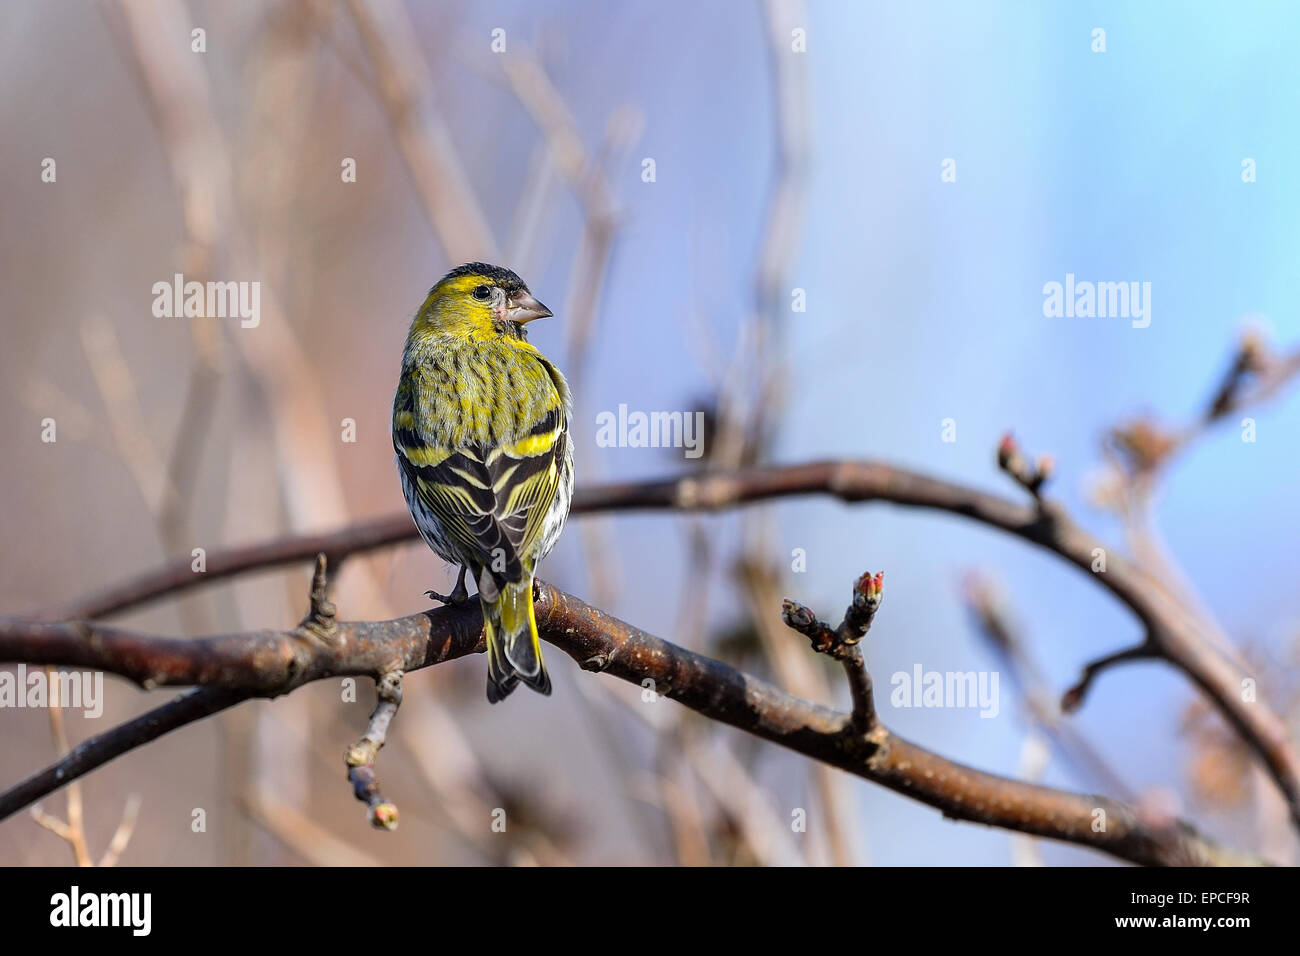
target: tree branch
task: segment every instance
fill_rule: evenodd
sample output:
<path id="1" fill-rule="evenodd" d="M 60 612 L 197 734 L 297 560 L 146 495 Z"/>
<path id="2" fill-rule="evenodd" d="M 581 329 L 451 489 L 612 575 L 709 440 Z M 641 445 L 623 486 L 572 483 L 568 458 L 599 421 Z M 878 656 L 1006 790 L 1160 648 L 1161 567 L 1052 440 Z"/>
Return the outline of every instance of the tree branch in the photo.
<path id="1" fill-rule="evenodd" d="M 1087 663 L 1080 678 L 1062 697 L 1060 704 L 1061 710 L 1066 713 L 1074 712 L 1081 706 L 1086 695 L 1096 677 L 1103 671 L 1119 664 L 1137 660 L 1159 658 L 1160 654 L 1147 642 L 1143 642 L 1104 656 Z"/>
<path id="2" fill-rule="evenodd" d="M 865 735 L 854 729 L 853 717 L 792 696 L 759 679 L 650 635 L 539 581 L 536 602 L 539 633 L 587 670 L 604 672 L 638 685 L 649 678 L 660 693 L 702 714 L 927 803 L 948 816 L 1087 846 L 1136 863 L 1159 865 L 1251 862 L 1214 845 L 1185 823 L 1159 824 L 1144 821 L 1132 807 L 1100 797 L 1084 796 L 1002 778 L 957 764 L 897 737 L 879 723 Z M 0 795 L 0 819 L 111 759 L 180 726 L 251 697 L 275 697 L 313 680 L 351 674 L 383 677 L 396 669 L 411 671 L 483 650 L 480 611 L 472 607 L 446 607 L 387 622 L 339 622 L 328 643 L 303 630 L 242 633 L 180 642 L 85 622 L 45 624 L 9 619 L 0 620 L 0 660 L 99 668 L 146 685 L 197 684 L 200 688 L 147 715 L 82 744 L 71 755 Z"/>
<path id="3" fill-rule="evenodd" d="M 120 755 L 154 740 L 173 730 L 224 710 L 255 695 L 247 692 L 217 688 L 196 688 L 180 695 L 173 700 L 109 731 L 86 740 L 61 759 L 0 794 L 0 821 L 44 796 L 81 777 Z"/>
<path id="4" fill-rule="evenodd" d="M 394 830 L 398 824 L 398 812 L 396 806 L 381 795 L 375 771 L 375 764 L 378 752 L 386 743 L 389 727 L 401 703 L 402 697 L 401 683 L 403 675 L 399 669 L 380 676 L 376 681 L 377 704 L 370 717 L 367 732 L 358 743 L 349 748 L 345 756 L 349 779 L 357 799 L 367 804 L 371 824 L 379 829 Z"/>
<path id="5" fill-rule="evenodd" d="M 880 725 L 875 707 L 872 680 L 865 664 L 859 645 L 869 628 L 883 596 L 883 571 L 873 575 L 868 571 L 855 582 L 852 599 L 839 626 L 834 628 L 817 618 L 809 608 L 789 600 L 783 601 L 782 620 L 787 626 L 807 636 L 816 652 L 826 654 L 841 662 L 847 677 L 853 702 L 852 719 L 854 731 L 865 735 Z"/>
<path id="6" fill-rule="evenodd" d="M 991 580 L 972 571 L 967 577 L 964 588 L 967 607 L 976 619 L 979 632 L 1003 662 L 1018 692 L 1024 699 L 1025 710 L 1032 726 L 1047 736 L 1077 772 L 1096 781 L 1106 792 L 1126 801 L 1130 801 L 1135 790 L 1125 782 L 1072 722 L 1062 719 L 1061 695 L 1053 689 L 1026 641 L 1014 625 L 1000 593 Z"/>
<path id="7" fill-rule="evenodd" d="M 668 480 L 608 484 L 578 490 L 573 503 L 573 514 L 644 510 L 711 511 L 777 498 L 823 493 L 849 503 L 885 502 L 955 514 L 1027 540 L 1076 566 L 1131 609 L 1143 625 L 1156 657 L 1168 661 L 1197 685 L 1260 758 L 1288 805 L 1293 824 L 1300 828 L 1300 759 L 1290 745 L 1285 723 L 1262 701 L 1244 702 L 1240 690 L 1244 675 L 1202 637 L 1197 620 L 1141 570 L 1079 527 L 1057 502 L 1039 497 L 1031 506 L 879 462 L 846 460 L 712 472 Z M 98 617 L 138 607 L 179 591 L 249 571 L 304 561 L 320 552 L 336 562 L 347 556 L 417 538 L 410 516 L 404 514 L 358 523 L 330 533 L 303 535 L 208 554 L 206 573 L 193 573 L 188 559 L 178 559 L 157 570 L 64 609 L 48 613 L 46 617 Z M 1091 570 L 1100 557 L 1104 571 Z"/>

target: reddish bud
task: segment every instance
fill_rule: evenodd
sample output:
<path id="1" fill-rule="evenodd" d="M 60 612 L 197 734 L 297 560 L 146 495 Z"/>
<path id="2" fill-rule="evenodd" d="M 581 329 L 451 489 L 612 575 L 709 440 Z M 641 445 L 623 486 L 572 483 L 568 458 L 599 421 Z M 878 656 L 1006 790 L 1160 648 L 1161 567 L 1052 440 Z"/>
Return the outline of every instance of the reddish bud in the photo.
<path id="1" fill-rule="evenodd" d="M 998 463 L 1001 468 L 1006 469 L 1010 463 L 1019 453 L 1019 447 L 1012 433 L 1007 432 L 1002 438 L 998 446 L 997 453 L 997 457 Z"/>
<path id="2" fill-rule="evenodd" d="M 371 807 L 370 818 L 371 825 L 376 828 L 388 830 L 396 830 L 398 823 L 398 810 L 395 805 L 389 802 L 384 802 Z"/>
<path id="3" fill-rule="evenodd" d="M 883 587 L 883 571 L 873 574 L 869 572 L 862 574 L 854 584 L 855 603 L 876 606 L 881 602 Z"/>
<path id="4" fill-rule="evenodd" d="M 809 627 L 816 621 L 816 617 L 810 609 L 798 603 L 785 598 L 782 603 L 782 619 L 790 627 L 801 630 Z"/>

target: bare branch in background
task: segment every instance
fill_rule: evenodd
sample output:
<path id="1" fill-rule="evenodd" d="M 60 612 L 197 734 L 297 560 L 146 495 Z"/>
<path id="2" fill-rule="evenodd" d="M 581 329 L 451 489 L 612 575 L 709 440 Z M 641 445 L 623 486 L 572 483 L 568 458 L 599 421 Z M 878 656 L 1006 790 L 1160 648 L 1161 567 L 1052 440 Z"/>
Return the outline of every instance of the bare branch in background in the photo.
<path id="1" fill-rule="evenodd" d="M 77 865 L 83 867 L 92 866 L 84 829 L 82 792 L 79 780 L 74 782 L 68 787 L 67 800 L 67 822 L 62 821 L 45 813 L 39 805 L 31 807 L 32 818 L 40 825 L 66 841 L 71 848 Z M 54 678 L 55 670 L 46 666 L 45 674 L 52 698 L 49 702 L 48 714 L 57 752 L 61 759 L 69 753 L 70 747 L 63 719 L 62 702 L 59 698 L 61 682 Z"/>
<path id="2" fill-rule="evenodd" d="M 320 825 L 272 793 L 257 789 L 241 808 L 260 826 L 305 862 L 318 866 L 357 867 L 381 867 L 385 863 L 375 856 L 358 849 L 340 838 L 328 828 Z"/>
<path id="3" fill-rule="evenodd" d="M 509 852 L 483 822 L 489 820 L 493 809 L 506 806 L 511 798 L 486 771 L 480 758 L 447 708 L 438 701 L 436 692 L 412 693 L 418 685 L 405 688 L 400 735 L 427 790 L 428 798 L 422 797 L 421 803 L 443 817 L 456 837 L 481 853 L 489 860 L 507 863 Z M 565 849 L 552 838 L 553 826 L 543 826 L 535 811 L 528 819 L 512 818 L 512 849 L 522 842 L 535 860 L 544 865 L 573 865 Z"/>
<path id="4" fill-rule="evenodd" d="M 588 154 L 571 111 L 534 55 L 528 51 L 517 51 L 502 64 L 509 87 L 540 129 L 553 159 L 582 208 L 584 218 L 582 239 L 571 268 L 572 281 L 565 311 L 569 344 L 567 375 L 574 392 L 580 395 L 586 356 L 594 329 L 602 288 L 618 224 L 614 200 L 601 159 Z M 624 111 L 611 118 L 605 155 L 620 153 L 635 142 L 641 122 Z"/>
<path id="5" fill-rule="evenodd" d="M 1000 468 L 1037 499 L 1041 498 L 1043 487 L 1050 478 L 1054 469 L 1053 459 L 1049 456 L 1041 456 L 1032 463 L 1023 455 L 1019 445 L 1009 432 L 1002 438 L 997 451 L 997 463 Z"/>
<path id="6" fill-rule="evenodd" d="M 279 244 L 259 236 L 255 223 L 291 195 L 278 150 L 261 150 L 257 140 L 233 150 L 218 116 L 206 57 L 195 57 L 170 38 L 185 34 L 187 20 L 183 5 L 169 0 L 150 3 L 121 3 L 116 9 L 126 27 L 117 30 L 126 60 L 133 68 L 180 194 L 186 242 L 184 262 L 190 281 L 203 281 L 218 273 L 268 276 L 262 285 L 258 333 L 233 335 L 237 355 L 262 388 L 253 392 L 268 407 L 260 419 L 269 422 L 279 479 L 280 505 L 291 527 L 348 520 L 348 513 L 328 427 L 318 413 L 325 393 L 276 293 Z M 173 482 L 156 513 L 169 552 L 188 529 L 186 516 L 215 401 L 219 326 L 198 321 L 194 326 L 195 363 L 167 473 Z M 254 134 L 272 126 L 281 147 L 304 126 L 305 72 L 300 57 L 282 56 L 271 71 L 262 57 L 251 74 L 258 82 L 249 98 Z M 221 721 L 226 783 L 237 790 L 248 787 L 255 751 L 251 729 L 237 719 Z M 285 10 L 271 19 L 270 43 L 282 52 L 294 49 L 283 41 L 298 11 Z M 246 841 L 238 834 L 221 845 L 230 863 L 245 862 L 237 856 Z M 235 170 L 258 170 L 244 181 L 252 187 L 243 207 Z M 200 634 L 205 627 L 181 605 L 187 632 Z M 279 727 L 301 717 L 296 704 L 280 715 Z M 268 100 L 278 96 L 285 115 L 268 117 Z M 284 760 L 269 763 L 270 774 L 286 773 Z M 250 794 L 236 791 L 232 802 L 247 803 Z M 253 434 L 236 432 L 236 439 L 255 441 Z M 247 510 L 236 506 L 231 517 L 237 521 Z M 360 590 L 369 580 L 363 577 L 356 582 Z M 274 201 L 258 195 L 274 191 Z M 234 161 L 252 156 L 252 164 Z"/>
<path id="7" fill-rule="evenodd" d="M 1143 486 L 1142 491 L 1149 491 L 1151 483 L 1171 464 L 1175 457 L 1228 417 L 1267 403 L 1300 375 L 1300 347 L 1288 352 L 1280 352 L 1270 345 L 1258 330 L 1248 330 L 1240 338 L 1223 376 L 1202 413 L 1198 417 L 1178 428 L 1165 428 L 1148 419 L 1140 418 L 1111 430 L 1107 443 L 1118 456 L 1130 481 Z"/>
<path id="8" fill-rule="evenodd" d="M 120 451 L 121 460 L 130 469 L 147 507 L 155 513 L 164 498 L 170 495 L 165 465 L 150 439 L 135 385 L 113 326 L 105 317 L 95 312 L 81 324 L 81 335 L 84 352 L 100 395 L 114 442 Z"/>
<path id="9" fill-rule="evenodd" d="M 1093 486 L 1093 497 L 1098 505 L 1119 515 L 1135 562 L 1154 584 L 1195 623 L 1202 658 L 1222 657 L 1241 674 L 1252 673 L 1251 665 L 1228 635 L 1165 543 L 1156 519 L 1154 502 L 1161 483 L 1178 457 L 1217 427 L 1274 399 L 1282 389 L 1300 377 L 1300 347 L 1282 351 L 1271 345 L 1260 330 L 1249 329 L 1242 334 L 1222 376 L 1200 414 L 1179 427 L 1167 427 L 1148 417 L 1136 418 L 1110 429 L 1102 448 L 1109 466 L 1104 477 Z M 1285 725 L 1280 723 L 1264 745 L 1276 749 L 1282 760 L 1264 760 L 1270 776 L 1277 782 L 1280 765 L 1296 752 L 1285 734 Z M 1102 660 L 1087 670 L 1067 704 L 1082 696 L 1093 676 L 1108 665 L 1146 656 L 1141 647 Z M 1276 819 L 1281 808 L 1269 804 L 1276 799 L 1273 790 L 1257 789 L 1261 819 Z M 1294 828 L 1297 820 L 1297 798 L 1294 788 L 1282 785 L 1280 797 Z M 1222 713 L 1229 728 L 1241 733 L 1239 715 Z M 1239 683 L 1233 696 L 1240 696 Z M 1265 717 L 1272 723 L 1271 711 Z"/>
<path id="10" fill-rule="evenodd" d="M 1107 476 L 1093 489 L 1098 504 L 1120 515 L 1132 553 L 1150 577 L 1199 618 L 1207 641 L 1242 669 L 1246 665 L 1234 643 L 1226 635 L 1164 543 L 1156 524 L 1152 503 L 1159 485 L 1175 459 L 1230 416 L 1264 405 L 1300 375 L 1300 347 L 1283 353 L 1270 346 L 1259 331 L 1249 330 L 1242 335 L 1224 375 L 1201 414 L 1182 426 L 1169 428 L 1146 416 L 1116 426 L 1108 432 L 1102 448 L 1109 465 Z"/>
<path id="11" fill-rule="evenodd" d="M 207 120 L 211 105 L 200 70 L 171 72 L 163 58 L 154 54 L 159 35 L 184 28 L 184 21 L 176 4 L 118 4 L 116 16 L 105 7 L 106 17 L 145 95 L 143 99 L 165 148 L 180 201 L 186 243 L 180 268 L 188 280 L 206 283 L 225 256 L 229 213 L 223 197 L 230 188 L 232 176 L 218 128 Z M 179 547 L 185 532 L 203 451 L 209 433 L 219 388 L 220 330 L 213 323 L 189 322 L 193 363 L 174 442 L 160 482 L 158 496 L 151 501 L 164 545 L 170 550 Z M 152 447 L 139 461 L 152 461 Z M 136 468 L 134 454 L 125 459 Z"/>
<path id="12" fill-rule="evenodd" d="M 91 857 L 85 830 L 83 796 L 79 779 L 68 785 L 67 800 L 67 820 L 63 821 L 45 812 L 39 804 L 31 807 L 31 816 L 36 823 L 66 841 L 72 849 L 76 864 L 82 868 L 96 865 Z M 128 845 L 133 834 L 141 799 L 137 793 L 127 797 L 122 818 L 98 864 L 101 868 L 115 866 Z M 52 734 L 60 758 L 66 758 L 71 750 L 63 716 L 63 703 L 60 697 L 62 682 L 57 679 L 53 668 L 45 667 L 45 674 L 50 696 L 48 711 Z"/>
<path id="13" fill-rule="evenodd" d="M 1159 659 L 1161 656 L 1157 648 L 1149 642 L 1144 642 L 1101 657 L 1086 664 L 1081 677 L 1078 682 L 1069 688 L 1062 697 L 1060 706 L 1063 711 L 1068 713 L 1077 710 L 1083 703 L 1085 696 L 1093 681 L 1102 671 L 1117 665 L 1137 660 Z"/>
<path id="14" fill-rule="evenodd" d="M 454 147 L 452 134 L 432 105 L 430 93 L 434 88 L 431 73 L 415 41 L 415 30 L 401 5 L 393 0 L 350 0 L 348 7 L 379 78 L 383 102 L 403 158 L 449 262 L 480 260 L 497 261 L 498 251 L 486 218 L 478 206 L 467 174 Z"/>
<path id="15" fill-rule="evenodd" d="M 1126 801 L 1133 800 L 1134 790 L 1125 783 L 1091 743 L 1062 716 L 1058 693 L 1051 686 L 1027 644 L 1012 622 L 1001 595 L 990 580 L 972 572 L 965 581 L 963 595 L 966 605 L 977 621 L 980 633 L 1005 663 L 1013 681 L 1018 689 L 1034 731 L 1025 743 L 1025 760 L 1036 765 L 1035 741 L 1049 741 L 1076 770 L 1099 784 L 1104 790 Z"/>
<path id="16" fill-rule="evenodd" d="M 796 848 L 781 836 L 789 831 L 784 822 L 777 819 L 768 797 L 742 763 L 725 749 L 709 745 L 679 718 L 680 713 L 635 702 L 610 688 L 611 693 L 600 695 L 601 704 L 618 706 L 660 737 L 660 763 L 671 763 L 679 755 L 685 758 L 686 766 L 707 791 L 721 810 L 726 803 L 742 805 L 744 809 L 732 817 L 739 838 L 758 865 L 790 865 L 798 861 Z M 715 863 L 703 821 L 706 812 L 696 794 L 687 793 L 666 767 L 650 781 L 657 792 L 658 802 L 676 836 L 677 862 L 683 865 Z M 585 699 L 596 699 L 596 692 L 585 681 L 578 685 Z"/>
<path id="17" fill-rule="evenodd" d="M 139 810 L 142 804 L 142 797 L 138 794 L 131 794 L 127 799 L 121 821 L 115 832 L 98 865 L 105 868 L 115 866 L 130 842 L 138 819 Z"/>
<path id="18" fill-rule="evenodd" d="M 580 206 L 583 216 L 581 239 L 572 261 L 565 308 L 567 340 L 566 374 L 572 395 L 583 396 L 588 359 L 593 342 L 601 297 L 620 222 L 609 180 L 609 169 L 639 137 L 642 120 L 639 113 L 627 106 L 610 116 L 604 148 L 594 156 L 585 147 L 575 117 L 533 51 L 517 50 L 503 62 L 502 70 L 507 85 L 542 133 L 551 165 L 558 169 Z M 615 596 L 616 550 L 609 547 L 607 530 L 598 523 L 591 523 L 581 529 L 592 594 L 598 604 L 610 604 Z M 582 408 L 575 408 L 575 417 L 582 417 Z"/>
<path id="19" fill-rule="evenodd" d="M 768 460 L 785 406 L 789 375 L 786 328 L 789 318 L 790 271 L 796 259 L 807 202 L 810 165 L 808 122 L 811 114 L 806 58 L 792 53 L 789 42 L 793 28 L 807 25 L 807 7 L 801 0 L 768 0 L 762 8 L 771 81 L 772 133 L 772 166 L 753 271 L 752 294 L 725 377 L 716 385 L 710 412 L 713 426 L 708 462 L 715 467 L 740 468 Z M 829 690 L 824 676 L 807 657 L 788 645 L 770 611 L 782 584 L 775 566 L 763 566 L 753 556 L 770 553 L 774 527 L 771 516 L 762 511 L 740 518 L 743 559 L 737 563 L 744 596 L 767 657 L 783 684 L 821 699 Z M 827 858 L 836 865 L 852 865 L 859 842 L 846 781 L 819 765 L 812 770 L 812 785 L 822 809 L 818 816 Z"/>
<path id="20" fill-rule="evenodd" d="M 1041 499 L 1033 506 L 1020 505 L 987 493 L 881 463 L 865 461 L 834 461 L 709 473 L 660 481 L 614 484 L 578 490 L 572 510 L 575 514 L 615 510 L 709 511 L 777 498 L 823 493 L 848 502 L 882 501 L 957 514 L 1025 540 L 1072 564 L 1131 609 L 1161 656 L 1191 679 L 1255 751 L 1286 798 L 1294 821 L 1300 821 L 1300 764 L 1290 744 L 1285 723 L 1261 700 L 1245 703 L 1238 691 L 1243 674 L 1200 639 L 1196 621 L 1138 568 L 1083 530 L 1056 501 Z M 362 523 L 333 533 L 290 539 L 209 555 L 207 574 L 195 576 L 187 563 L 177 563 L 84 602 L 60 616 L 97 616 L 126 609 L 198 584 L 259 567 L 270 567 L 307 559 L 319 551 L 336 558 L 417 536 L 408 515 Z M 1098 554 L 1107 555 L 1104 574 L 1092 570 Z"/>

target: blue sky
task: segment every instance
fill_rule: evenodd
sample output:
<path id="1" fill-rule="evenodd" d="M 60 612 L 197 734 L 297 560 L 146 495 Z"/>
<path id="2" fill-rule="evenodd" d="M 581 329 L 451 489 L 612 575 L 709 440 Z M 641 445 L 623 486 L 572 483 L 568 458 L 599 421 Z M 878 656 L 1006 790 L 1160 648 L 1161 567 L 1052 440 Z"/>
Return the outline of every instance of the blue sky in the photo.
<path id="1" fill-rule="evenodd" d="M 1003 485 L 990 466 L 991 448 L 1001 430 L 1012 427 L 1029 449 L 1055 453 L 1061 474 L 1054 491 L 1113 539 L 1116 534 L 1080 493 L 1105 429 L 1127 415 L 1148 410 L 1171 422 L 1184 421 L 1206 402 L 1244 317 L 1261 316 L 1283 344 L 1300 337 L 1294 305 L 1296 127 L 1288 121 L 1300 84 L 1286 36 L 1294 36 L 1300 11 L 1283 5 L 1212 10 L 1208 5 L 916 4 L 877 8 L 813 5 L 817 170 L 801 271 L 820 303 L 833 303 L 866 286 L 870 314 L 825 316 L 841 342 L 869 334 L 874 361 L 857 376 L 847 374 L 856 357 L 838 359 L 846 374 L 826 376 L 794 409 L 784 451 L 788 455 L 875 454 L 980 484 Z M 917 656 L 958 666 L 990 667 L 954 605 L 955 580 L 968 565 L 997 572 L 1054 679 L 1065 683 L 1088 655 L 1136 638 L 1136 624 L 1079 576 L 1037 552 L 940 520 L 890 514 L 815 524 L 827 549 L 842 548 L 854 529 L 889 557 L 890 612 L 911 601 L 904 627 L 881 652 L 886 670 Z M 1278 641 L 1295 625 L 1297 605 L 1287 585 L 1297 518 L 1295 420 L 1300 404 L 1293 398 L 1259 413 L 1259 441 L 1244 445 L 1232 424 L 1215 434 L 1176 470 L 1158 510 L 1169 544 L 1235 636 Z M 1079 720 L 1135 785 L 1183 787 L 1174 727 L 1188 687 L 1166 669 L 1150 664 L 1104 679 Z M 1144 330 L 1118 319 L 1043 318 L 1042 285 L 1071 272 L 1082 279 L 1151 281 L 1153 322 Z M 1019 734 L 1013 720 L 986 727 L 905 713 L 894 718 L 901 729 L 978 765 L 1014 771 Z M 927 845 L 922 856 L 998 860 L 1005 838 L 954 827 L 951 842 Z M 909 828 L 873 827 L 877 852 L 902 861 L 919 843 Z M 870 430 L 826 418 L 826 408 L 873 409 Z M 940 444 L 938 422 L 949 415 L 958 421 L 958 443 Z M 798 361 L 816 362 L 818 334 L 810 329 Z M 956 158 L 958 182 L 940 183 L 939 162 Z M 1090 51 L 1092 28 L 1106 29 L 1106 53 Z M 1240 180 L 1244 157 L 1257 161 L 1258 182 Z M 911 815 L 867 795 L 881 812 Z"/>
<path id="2" fill-rule="evenodd" d="M 1300 337 L 1294 302 L 1298 66 L 1288 42 L 1300 24 L 1296 7 L 1127 4 L 812 4 L 808 28 L 813 168 L 803 240 L 788 283 L 808 290 L 808 311 L 790 323 L 789 364 L 799 370 L 778 453 L 784 461 L 826 456 L 881 457 L 1014 495 L 991 463 L 997 436 L 1012 427 L 1028 449 L 1058 457 L 1056 493 L 1101 534 L 1119 543 L 1115 525 L 1089 506 L 1083 491 L 1105 429 L 1138 411 L 1181 423 L 1206 403 L 1244 320 L 1255 316 L 1285 345 Z M 730 343 L 744 308 L 771 159 L 771 120 L 761 34 L 755 25 L 706 5 L 693 32 L 646 17 L 635 28 L 648 51 L 670 30 L 678 57 L 669 68 L 657 54 L 628 53 L 632 72 L 655 60 L 659 82 L 633 75 L 648 120 L 642 151 L 658 158 L 659 183 L 627 186 L 629 224 L 611 278 L 606 347 L 638 356 L 636 363 L 603 358 L 598 393 L 643 408 L 676 408 L 701 389 L 700 371 L 678 357 L 689 347 L 681 321 L 701 315 Z M 1137 624 L 1082 576 L 1049 557 L 949 517 L 804 502 L 780 510 L 785 543 L 809 550 L 804 598 L 838 608 L 854 571 L 885 566 L 889 597 L 870 649 L 876 670 L 996 668 L 961 612 L 957 583 L 969 567 L 998 575 L 1056 685 L 1066 687 L 1085 660 L 1136 639 Z M 1295 625 L 1298 606 L 1288 580 L 1300 507 L 1294 494 L 1297 399 L 1293 396 L 1258 412 L 1258 442 L 1245 445 L 1229 424 L 1191 452 L 1172 476 L 1157 510 L 1169 544 L 1231 634 L 1276 645 Z M 1169 668 L 1144 664 L 1106 676 L 1078 720 L 1134 786 L 1185 789 L 1177 721 L 1191 691 Z M 934 813 L 865 785 L 860 790 L 871 858 L 879 862 L 1005 862 L 1006 835 L 943 823 Z M 1010 705 L 999 720 L 982 721 L 968 713 L 907 711 L 888 716 L 901 732 L 980 767 L 1015 773 L 1024 732 Z M 1071 272 L 1082 280 L 1151 282 L 1152 324 L 1138 330 L 1122 319 L 1044 318 L 1042 286 Z M 595 459 L 609 473 L 643 475 L 672 469 L 657 451 L 623 452 Z M 640 541 L 675 540 L 661 518 L 619 522 Z M 627 613 L 655 620 L 654 602 L 628 597 Z M 957 443 L 940 442 L 940 421 L 957 420 Z M 955 158 L 957 182 L 940 182 L 940 163 Z M 1093 27 L 1106 30 L 1106 53 L 1091 52 Z M 585 66 L 596 71 L 614 54 L 604 45 Z M 1241 161 L 1255 159 L 1257 182 L 1242 182 Z M 1049 780 L 1084 787 L 1054 763 Z M 1048 858 L 1061 862 L 1093 858 L 1054 848 Z"/>

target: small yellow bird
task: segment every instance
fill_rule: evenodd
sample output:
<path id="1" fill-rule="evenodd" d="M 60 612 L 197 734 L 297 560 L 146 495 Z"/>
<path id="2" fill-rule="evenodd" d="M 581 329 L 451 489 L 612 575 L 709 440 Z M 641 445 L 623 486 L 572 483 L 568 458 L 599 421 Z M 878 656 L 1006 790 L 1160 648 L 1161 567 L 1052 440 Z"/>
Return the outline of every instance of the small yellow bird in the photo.
<path id="1" fill-rule="evenodd" d="M 574 484 L 573 457 L 568 428 L 572 407 L 568 386 L 560 371 L 526 340 L 526 322 L 551 315 L 513 271 L 475 261 L 452 270 L 432 288 L 410 326 L 393 407 L 392 436 L 405 499 L 423 539 L 439 556 L 461 567 L 456 587 L 450 596 L 426 592 L 444 603 L 465 604 L 467 571 L 477 584 L 488 650 L 487 697 L 494 703 L 506 697 L 520 681 L 544 695 L 552 688 L 543 662 L 533 606 L 533 581 L 539 563 L 553 548 L 568 517 Z"/>

